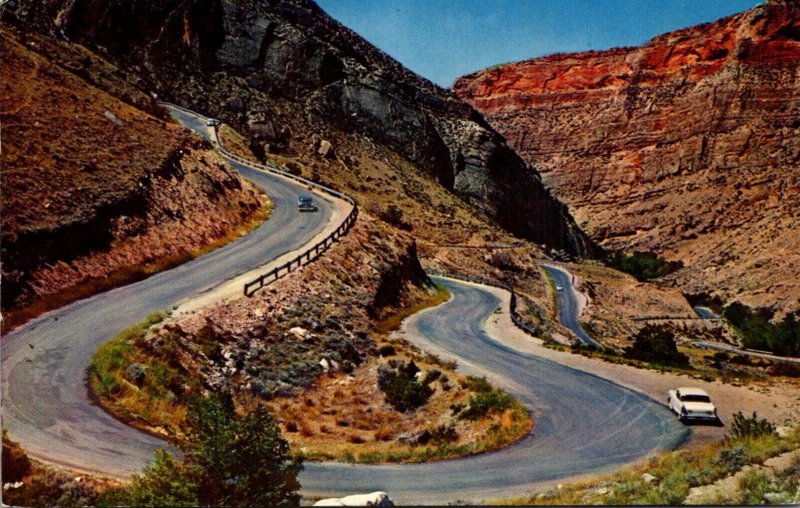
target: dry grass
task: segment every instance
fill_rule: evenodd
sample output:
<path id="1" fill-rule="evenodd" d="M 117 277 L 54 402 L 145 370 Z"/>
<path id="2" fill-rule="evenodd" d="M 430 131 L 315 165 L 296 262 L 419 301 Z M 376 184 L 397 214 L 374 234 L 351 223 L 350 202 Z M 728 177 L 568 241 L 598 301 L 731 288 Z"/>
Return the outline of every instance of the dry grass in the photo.
<path id="1" fill-rule="evenodd" d="M 532 428 L 532 419 L 520 404 L 499 412 L 492 412 L 474 421 L 459 418 L 453 408 L 467 406 L 469 399 L 475 392 L 465 378 L 452 370 L 453 365 L 434 363 L 437 359 L 413 349 L 402 341 L 396 340 L 391 342 L 397 353 L 390 358 L 406 361 L 413 360 L 424 373 L 439 369 L 445 377 L 431 384 L 435 391 L 427 403 L 417 410 L 405 413 L 398 412 L 386 401 L 377 381 L 377 367 L 386 360 L 373 359 L 351 375 L 324 376 L 310 389 L 294 399 L 278 399 L 267 403 L 271 411 L 282 424 L 283 433 L 295 450 L 311 460 L 335 460 L 360 463 L 419 462 L 460 457 L 504 447 L 526 434 Z M 456 436 L 453 440 L 433 437 L 428 444 L 411 445 L 398 442 L 399 437 L 427 430 L 435 437 L 437 429 L 452 427 Z"/>
<path id="2" fill-rule="evenodd" d="M 747 464 L 760 464 L 766 459 L 800 447 L 800 429 L 796 429 L 788 437 L 766 436 L 714 443 L 695 450 L 663 453 L 637 465 L 626 467 L 615 473 L 563 485 L 557 489 L 512 499 L 498 500 L 493 504 L 514 505 L 590 505 L 594 504 L 611 505 L 677 505 L 682 503 L 692 487 L 708 485 L 731 474 Z M 642 477 L 645 472 L 657 477 L 653 483 L 646 483 Z"/>

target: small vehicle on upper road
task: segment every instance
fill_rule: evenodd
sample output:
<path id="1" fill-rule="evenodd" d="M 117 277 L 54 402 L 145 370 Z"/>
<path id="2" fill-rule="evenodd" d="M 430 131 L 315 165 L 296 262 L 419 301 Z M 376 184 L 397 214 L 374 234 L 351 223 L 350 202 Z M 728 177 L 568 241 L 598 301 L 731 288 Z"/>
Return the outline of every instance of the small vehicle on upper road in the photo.
<path id="1" fill-rule="evenodd" d="M 695 421 L 720 422 L 716 409 L 708 393 L 699 388 L 686 387 L 682 387 L 668 392 L 668 402 L 669 408 L 677 414 L 680 421 L 684 422 Z"/>
<path id="2" fill-rule="evenodd" d="M 206 125 L 209 126 L 216 126 L 220 125 L 220 124 L 219 120 L 210 118 L 210 119 L 207 120 Z"/>
<path id="3" fill-rule="evenodd" d="M 312 197 L 307 195 L 302 195 L 298 197 L 298 207 L 299 211 L 304 212 L 316 212 L 318 209 L 314 203 Z"/>
<path id="4" fill-rule="evenodd" d="M 556 288 L 557 291 L 562 291 L 563 289 L 563 287 L 559 285 L 557 285 Z"/>

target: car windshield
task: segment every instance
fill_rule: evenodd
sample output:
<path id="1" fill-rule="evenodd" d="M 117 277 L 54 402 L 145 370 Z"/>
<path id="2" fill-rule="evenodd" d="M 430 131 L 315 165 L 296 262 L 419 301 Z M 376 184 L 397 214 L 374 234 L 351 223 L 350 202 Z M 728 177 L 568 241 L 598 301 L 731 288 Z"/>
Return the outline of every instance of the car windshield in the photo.
<path id="1" fill-rule="evenodd" d="M 682 395 L 680 400 L 687 402 L 711 402 L 709 397 L 705 395 L 693 394 L 686 395 Z"/>

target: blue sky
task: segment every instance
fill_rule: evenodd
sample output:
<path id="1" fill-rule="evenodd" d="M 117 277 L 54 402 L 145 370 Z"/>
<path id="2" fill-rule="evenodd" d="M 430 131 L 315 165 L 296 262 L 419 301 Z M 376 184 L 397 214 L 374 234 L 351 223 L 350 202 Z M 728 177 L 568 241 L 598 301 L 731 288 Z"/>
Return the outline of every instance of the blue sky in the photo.
<path id="1" fill-rule="evenodd" d="M 332 16 L 355 31 L 414 71 L 448 88 L 456 77 L 497 64 L 527 59 L 554 53 L 580 51 L 641 44 L 661 33 L 710 21 L 749 9 L 761 2 L 754 0 L 450 0 L 317 0 L 318 4 Z"/>

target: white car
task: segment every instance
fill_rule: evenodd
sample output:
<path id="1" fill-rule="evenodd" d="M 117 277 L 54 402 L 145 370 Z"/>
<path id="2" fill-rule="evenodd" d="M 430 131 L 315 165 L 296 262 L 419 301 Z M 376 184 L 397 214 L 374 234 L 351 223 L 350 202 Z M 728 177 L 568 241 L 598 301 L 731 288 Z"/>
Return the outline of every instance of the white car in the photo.
<path id="1" fill-rule="evenodd" d="M 563 289 L 563 287 L 561 286 L 556 286 L 556 290 L 558 291 L 562 291 Z"/>
<path id="2" fill-rule="evenodd" d="M 675 412 L 681 421 L 699 420 L 706 421 L 719 421 L 717 411 L 707 392 L 698 388 L 686 387 L 682 387 L 668 392 L 668 404 L 671 410 Z"/>

